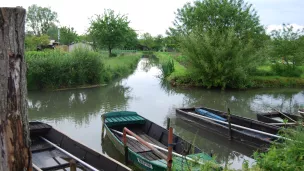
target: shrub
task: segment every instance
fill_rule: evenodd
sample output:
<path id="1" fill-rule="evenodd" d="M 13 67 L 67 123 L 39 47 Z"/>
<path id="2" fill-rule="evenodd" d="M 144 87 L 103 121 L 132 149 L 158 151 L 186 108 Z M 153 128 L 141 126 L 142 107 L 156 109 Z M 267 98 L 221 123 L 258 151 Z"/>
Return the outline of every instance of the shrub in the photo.
<path id="1" fill-rule="evenodd" d="M 169 59 L 169 60 L 163 63 L 161 63 L 161 70 L 163 74 L 164 79 L 165 78 L 170 75 L 170 74 L 174 72 L 174 61 L 171 59 Z"/>
<path id="2" fill-rule="evenodd" d="M 302 73 L 302 70 L 298 68 L 294 67 L 290 65 L 275 63 L 277 64 L 272 65 L 272 69 L 276 74 L 280 76 L 291 77 L 300 77 Z"/>
<path id="3" fill-rule="evenodd" d="M 59 51 L 32 52 L 26 52 L 27 68 L 27 76 L 28 88 L 29 90 L 38 89 L 50 89 L 57 88 L 70 87 L 89 84 L 98 84 L 102 82 L 102 73 L 104 69 L 104 65 L 102 61 L 100 54 L 86 49 L 77 49 L 70 53 Z"/>
<path id="4" fill-rule="evenodd" d="M 280 171 L 278 170 L 287 171 L 300 171 L 304 170 L 304 128 L 303 126 L 299 126 L 295 129 L 285 130 L 282 134 L 283 136 L 288 138 L 292 140 L 285 140 L 283 143 L 273 144 L 269 150 L 265 153 L 259 153 L 261 154 L 255 153 L 255 155 L 254 155 L 258 166 L 263 169 L 271 171 Z"/>

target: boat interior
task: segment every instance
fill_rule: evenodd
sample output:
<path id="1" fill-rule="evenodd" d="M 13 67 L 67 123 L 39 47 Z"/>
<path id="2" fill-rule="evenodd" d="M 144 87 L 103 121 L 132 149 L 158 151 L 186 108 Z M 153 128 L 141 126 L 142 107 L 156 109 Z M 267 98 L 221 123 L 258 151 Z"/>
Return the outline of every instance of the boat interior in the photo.
<path id="1" fill-rule="evenodd" d="M 122 133 L 125 126 L 127 128 L 145 141 L 156 145 L 165 149 L 167 149 L 168 143 L 168 131 L 160 126 L 141 117 L 142 116 L 137 116 L 137 118 L 132 117 L 128 116 L 120 116 L 116 117 L 106 118 L 106 122 L 108 127 L 115 136 L 123 143 L 123 138 L 121 133 Z M 127 144 L 130 149 L 134 152 L 140 155 L 150 161 L 154 163 L 162 164 L 166 165 L 166 161 L 156 154 L 150 149 L 141 143 L 136 140 L 130 139 L 132 138 L 127 138 Z M 190 156 L 205 157 L 201 151 L 201 150 L 175 135 L 173 135 L 173 151 L 184 156 Z M 173 160 L 183 160 L 183 158 L 177 157 L 173 157 Z M 158 150 L 166 155 L 168 154 L 164 151 Z M 177 163 L 182 163 L 181 161 Z"/>

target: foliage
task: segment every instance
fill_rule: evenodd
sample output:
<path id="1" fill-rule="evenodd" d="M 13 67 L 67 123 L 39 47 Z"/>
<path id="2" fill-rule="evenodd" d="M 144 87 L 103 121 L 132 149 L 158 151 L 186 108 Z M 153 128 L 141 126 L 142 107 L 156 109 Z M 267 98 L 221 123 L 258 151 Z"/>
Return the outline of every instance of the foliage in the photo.
<path id="1" fill-rule="evenodd" d="M 102 74 L 104 70 L 104 65 L 102 61 L 100 54 L 86 49 L 75 49 L 72 53 L 68 53 L 59 51 L 28 52 L 27 51 L 26 58 L 28 67 L 27 72 L 27 80 L 29 90 L 38 89 L 51 89 L 58 88 L 73 87 L 81 85 L 96 84 L 103 82 L 102 78 Z"/>
<path id="2" fill-rule="evenodd" d="M 154 46 L 154 39 L 150 33 L 146 33 L 142 34 L 139 40 L 140 44 L 144 46 L 146 46 L 150 51 Z"/>
<path id="3" fill-rule="evenodd" d="M 25 48 L 27 51 L 31 51 L 36 50 L 38 45 L 48 45 L 50 41 L 49 40 L 49 36 L 45 35 L 38 36 L 26 35 L 25 38 Z"/>
<path id="4" fill-rule="evenodd" d="M 285 140 L 283 143 L 273 144 L 269 150 L 265 153 L 255 153 L 255 158 L 258 166 L 263 169 L 271 171 L 300 171 L 304 170 L 304 128 L 303 126 L 299 126 L 295 129 L 290 129 L 283 131 L 282 135 L 292 140 Z"/>
<path id="5" fill-rule="evenodd" d="M 57 13 L 51 10 L 50 8 L 37 6 L 36 4 L 35 4 L 28 7 L 26 21 L 27 26 L 31 29 L 30 31 L 35 35 L 39 36 L 43 34 L 47 34 L 48 29 L 55 23 L 58 22 L 57 19 Z"/>
<path id="6" fill-rule="evenodd" d="M 161 35 L 156 35 L 158 36 L 154 37 L 154 45 L 153 49 L 157 51 L 159 51 L 163 49 L 164 45 L 164 37 Z"/>
<path id="7" fill-rule="evenodd" d="M 175 23 L 175 30 L 173 29 L 179 37 L 179 46 L 182 53 L 188 58 L 189 62 L 194 67 L 196 74 L 200 76 L 198 79 L 202 80 L 202 84 L 207 87 L 220 87 L 224 89 L 225 87 L 240 88 L 245 88 L 249 83 L 249 79 L 250 71 L 254 70 L 260 63 L 263 59 L 263 54 L 261 50 L 266 39 L 264 28 L 260 25 L 258 17 L 251 5 L 245 4 L 243 0 L 206 0 L 204 1 L 195 1 L 193 6 L 189 3 L 182 8 L 178 10 Z"/>
<path id="8" fill-rule="evenodd" d="M 54 24 L 52 23 L 49 29 L 48 29 L 46 34 L 48 35 L 51 40 L 59 41 L 58 40 L 58 27 Z"/>
<path id="9" fill-rule="evenodd" d="M 110 81 L 110 80 L 118 78 L 124 76 L 133 72 L 136 67 L 138 62 L 140 58 L 140 55 L 138 54 L 133 55 L 129 54 L 128 55 L 120 56 L 113 58 L 108 58 L 105 60 L 105 64 L 106 70 L 105 68 L 104 78 L 106 82 Z"/>
<path id="10" fill-rule="evenodd" d="M 126 39 L 131 35 L 129 34 L 130 30 L 132 30 L 129 26 L 129 22 L 127 16 L 118 14 L 115 14 L 113 10 L 107 9 L 109 10 L 105 10 L 103 15 L 96 15 L 95 19 L 91 20 L 91 25 L 89 29 L 89 32 L 93 39 L 94 46 L 99 49 L 101 49 L 105 47 L 109 49 L 109 55 L 110 57 L 112 52 L 111 52 L 113 48 L 121 47 L 122 46 L 126 43 Z"/>
<path id="11" fill-rule="evenodd" d="M 126 38 L 123 48 L 128 49 L 136 49 L 137 47 L 138 41 L 137 37 L 137 33 L 133 29 L 129 28 L 129 30 L 125 36 L 126 36 Z"/>
<path id="12" fill-rule="evenodd" d="M 164 78 L 168 77 L 170 74 L 174 72 L 174 61 L 171 59 L 163 63 L 161 63 L 161 70 Z"/>
<path id="13" fill-rule="evenodd" d="M 287 25 L 283 24 L 283 29 L 281 30 L 273 30 L 272 33 L 272 46 L 271 53 L 272 61 L 274 61 L 275 65 L 273 65 L 273 69 L 278 75 L 285 76 L 293 76 L 298 77 L 302 74 L 296 68 L 296 66 L 299 66 L 303 64 L 304 60 L 303 55 L 304 57 L 304 49 L 302 48 L 304 45 L 304 39 L 299 37 L 304 34 L 304 29 L 302 30 L 297 30 L 295 31 L 291 25 Z"/>
<path id="14" fill-rule="evenodd" d="M 60 28 L 60 44 L 69 45 L 72 43 L 77 41 L 78 37 L 78 36 L 76 32 L 73 27 L 64 27 L 66 26 Z"/>

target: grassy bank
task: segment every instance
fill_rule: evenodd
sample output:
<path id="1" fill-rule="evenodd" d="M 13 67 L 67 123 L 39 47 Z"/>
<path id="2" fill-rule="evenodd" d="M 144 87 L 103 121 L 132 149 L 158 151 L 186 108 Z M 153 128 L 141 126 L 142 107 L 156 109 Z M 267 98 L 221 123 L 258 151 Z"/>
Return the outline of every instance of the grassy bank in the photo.
<path id="1" fill-rule="evenodd" d="M 135 54 L 110 58 L 104 56 L 99 53 L 83 49 L 78 49 L 70 53 L 60 51 L 26 52 L 27 72 L 27 76 L 28 90 L 62 89 L 67 88 L 80 87 L 107 83 L 116 78 L 124 74 L 131 73 L 134 69 L 140 57 L 140 54 Z"/>
<path id="2" fill-rule="evenodd" d="M 159 59 L 162 66 L 165 67 L 168 61 L 173 60 L 174 64 L 174 69 L 172 73 L 168 74 L 164 74 L 166 80 L 170 82 L 173 86 L 203 86 L 202 81 L 203 81 L 201 77 L 193 72 L 190 66 L 188 66 L 187 62 L 184 57 L 180 54 L 176 53 L 171 53 L 159 52 L 155 54 Z M 287 77 L 277 76 L 271 69 L 271 65 L 265 65 L 258 68 L 256 72 L 256 76 L 252 76 L 250 85 L 246 88 L 272 88 L 287 87 L 285 88 L 292 87 L 304 87 L 304 65 L 297 68 L 302 71 L 301 77 Z"/>

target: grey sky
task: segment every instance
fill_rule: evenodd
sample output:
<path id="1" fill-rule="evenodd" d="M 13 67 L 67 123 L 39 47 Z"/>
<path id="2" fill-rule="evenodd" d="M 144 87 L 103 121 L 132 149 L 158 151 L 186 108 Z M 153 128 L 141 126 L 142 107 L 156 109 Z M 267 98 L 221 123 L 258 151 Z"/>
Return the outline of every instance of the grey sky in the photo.
<path id="1" fill-rule="evenodd" d="M 104 9 L 112 9 L 123 14 L 128 14 L 129 20 L 131 20 L 131 27 L 139 31 L 138 33 L 148 32 L 155 36 L 158 34 L 165 34 L 166 29 L 170 26 L 172 26 L 172 22 L 175 17 L 174 13 L 177 9 L 182 7 L 187 2 L 192 2 L 188 0 L 85 0 L 87 1 L 79 0 L 6 0 L 4 3 L 3 0 L 0 5 L 1 6 L 8 6 L 12 7 L 17 6 L 22 6 L 26 8 L 32 4 L 36 4 L 40 6 L 49 7 L 58 13 L 60 24 L 63 26 L 70 26 L 75 28 L 77 32 L 81 34 L 84 33 L 89 26 L 89 18 L 96 14 L 102 14 Z M 256 10 L 257 10 L 260 17 L 261 23 L 271 29 L 279 28 L 282 23 L 287 23 L 294 24 L 296 28 L 304 27 L 304 20 L 302 16 L 304 16 L 304 12 L 302 9 L 304 6 L 304 0 L 246 0 L 253 5 Z"/>

